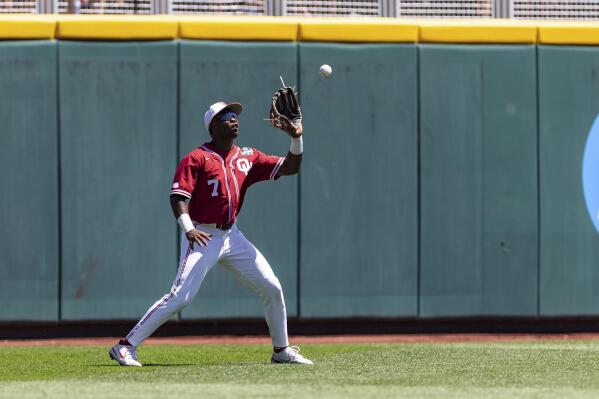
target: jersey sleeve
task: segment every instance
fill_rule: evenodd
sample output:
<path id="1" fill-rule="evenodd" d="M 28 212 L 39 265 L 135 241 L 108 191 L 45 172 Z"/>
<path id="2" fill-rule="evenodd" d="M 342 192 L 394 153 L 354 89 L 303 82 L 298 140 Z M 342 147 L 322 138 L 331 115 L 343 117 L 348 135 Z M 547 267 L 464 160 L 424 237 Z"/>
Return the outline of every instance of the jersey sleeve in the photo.
<path id="1" fill-rule="evenodd" d="M 201 166 L 197 159 L 190 154 L 189 154 L 182 159 L 177 168 L 174 176 L 170 194 L 174 194 L 181 195 L 187 198 L 191 198 L 193 192 L 197 181 L 197 179 Z"/>
<path id="2" fill-rule="evenodd" d="M 273 180 L 277 178 L 277 174 L 285 158 L 283 157 L 268 155 L 260 151 L 254 149 L 255 156 L 254 158 L 252 167 L 248 175 L 248 179 L 250 180 L 250 184 L 266 180 Z"/>

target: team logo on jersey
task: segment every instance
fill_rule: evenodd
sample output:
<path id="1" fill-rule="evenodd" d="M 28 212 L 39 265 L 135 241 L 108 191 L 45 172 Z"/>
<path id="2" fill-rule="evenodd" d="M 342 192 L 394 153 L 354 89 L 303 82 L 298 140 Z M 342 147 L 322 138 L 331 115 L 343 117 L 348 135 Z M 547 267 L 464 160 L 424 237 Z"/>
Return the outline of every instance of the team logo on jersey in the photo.
<path id="1" fill-rule="evenodd" d="M 175 189 L 179 188 L 179 184 L 180 183 L 176 182 L 174 184 L 173 182 L 172 188 Z"/>
<path id="2" fill-rule="evenodd" d="M 243 147 L 242 149 L 241 147 L 241 155 L 244 156 L 252 155 L 254 152 L 252 148 L 247 147 Z"/>
<path id="3" fill-rule="evenodd" d="M 244 158 L 239 158 L 236 163 L 237 167 L 237 169 L 244 173 L 247 177 L 248 172 L 251 168 L 253 163 Z"/>

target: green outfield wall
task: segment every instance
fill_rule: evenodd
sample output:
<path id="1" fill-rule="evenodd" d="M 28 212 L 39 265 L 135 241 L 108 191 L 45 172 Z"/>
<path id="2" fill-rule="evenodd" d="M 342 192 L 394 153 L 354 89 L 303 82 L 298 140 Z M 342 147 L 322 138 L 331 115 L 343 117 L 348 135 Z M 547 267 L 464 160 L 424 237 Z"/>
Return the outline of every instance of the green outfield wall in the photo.
<path id="1" fill-rule="evenodd" d="M 143 313 L 161 294 L 168 291 L 177 268 L 177 238 L 168 199 L 172 170 L 177 161 L 177 140 L 178 46 L 173 42 L 128 43 L 73 42 L 61 41 L 58 46 L 60 141 L 62 248 L 62 288 L 61 292 L 62 318 L 66 320 L 89 319 L 133 318 Z"/>
<path id="2" fill-rule="evenodd" d="M 0 41 L 0 216 L 0 321 L 32 321 L 137 319 L 170 288 L 177 269 L 179 232 L 169 206 L 170 183 L 179 158 L 210 138 L 203 128 L 203 111 L 216 100 L 238 100 L 244 104 L 238 144 L 284 156 L 290 140 L 266 122 L 272 92 L 280 86 L 279 76 L 299 90 L 305 125 L 304 161 L 300 175 L 251 187 L 239 218 L 240 229 L 263 252 L 283 284 L 289 316 L 304 318 L 373 317 L 546 316 L 599 315 L 599 238 L 584 204 L 581 171 L 585 140 L 599 109 L 599 47 L 550 45 L 530 41 L 528 27 L 514 43 L 449 43 L 409 42 L 410 34 L 392 43 L 341 43 L 330 29 L 330 42 L 309 42 L 310 28 L 299 32 L 306 40 L 296 42 L 292 28 L 286 41 L 207 40 L 201 30 L 177 31 L 190 37 L 173 40 L 170 24 L 161 31 L 148 30 L 142 41 L 65 40 L 64 36 L 85 34 L 64 28 L 62 40 Z M 219 265 L 208 276 L 194 303 L 176 316 L 183 319 L 262 317 L 262 304 Z M 317 68 L 327 62 L 335 71 L 330 78 L 319 77 Z M 433 41 L 438 32 L 432 29 L 417 37 Z"/>
<path id="3" fill-rule="evenodd" d="M 60 274 L 59 253 L 59 191 L 57 83 L 57 43 L 42 41 L 9 42 L 0 42 L 0 151 L 0 237 L 0 320 L 38 320 L 51 321 L 58 320 L 59 310 L 59 278 Z"/>
<path id="4" fill-rule="evenodd" d="M 599 236 L 594 229 L 586 209 L 581 185 L 580 170 L 588 131 L 599 110 L 599 47 L 562 47 L 540 46 L 538 50 L 539 64 L 539 132 L 540 196 L 540 315 L 597 315 L 599 306 Z"/>
<path id="5" fill-rule="evenodd" d="M 306 317 L 353 316 L 381 316 L 392 317 L 417 315 L 418 270 L 417 263 L 418 234 L 417 131 L 417 50 L 415 45 L 389 44 L 339 44 L 301 43 L 300 48 L 300 93 L 305 115 L 305 160 L 301 174 L 300 219 L 301 228 L 300 295 L 301 314 Z M 332 79 L 324 79 L 315 73 L 326 58 L 339 73 Z M 314 132 L 314 139 L 308 137 L 309 132 Z"/>
<path id="6" fill-rule="evenodd" d="M 538 251 L 538 232 L 536 50 L 534 46 L 423 45 L 420 49 L 420 188 L 421 221 L 420 228 L 420 316 L 501 315 L 537 315 Z"/>

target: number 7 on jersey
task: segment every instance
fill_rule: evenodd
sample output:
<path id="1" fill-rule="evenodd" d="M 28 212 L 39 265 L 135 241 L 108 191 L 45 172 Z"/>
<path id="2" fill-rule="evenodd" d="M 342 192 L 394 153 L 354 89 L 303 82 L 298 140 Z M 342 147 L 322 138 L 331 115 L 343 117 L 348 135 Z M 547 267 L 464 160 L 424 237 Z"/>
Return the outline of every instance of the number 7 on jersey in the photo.
<path id="1" fill-rule="evenodd" d="M 207 181 L 208 185 L 214 185 L 212 193 L 213 198 L 214 197 L 218 196 L 218 183 L 219 183 L 217 179 L 211 179 Z"/>

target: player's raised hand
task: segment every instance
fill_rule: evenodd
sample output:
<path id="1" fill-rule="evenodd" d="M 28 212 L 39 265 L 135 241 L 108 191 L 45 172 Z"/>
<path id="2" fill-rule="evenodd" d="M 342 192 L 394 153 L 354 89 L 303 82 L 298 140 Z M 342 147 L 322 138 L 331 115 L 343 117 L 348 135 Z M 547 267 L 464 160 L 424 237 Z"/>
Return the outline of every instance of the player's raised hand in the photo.
<path id="1" fill-rule="evenodd" d="M 208 243 L 211 239 L 212 235 L 208 233 L 203 232 L 196 229 L 192 229 L 186 233 L 187 238 L 190 244 L 192 249 L 193 249 L 194 242 L 195 243 L 199 244 L 199 246 L 207 246 Z"/>
<path id="2" fill-rule="evenodd" d="M 275 92 L 272 99 L 269 120 L 273 126 L 285 132 L 293 138 L 298 138 L 303 134 L 302 120 L 302 116 L 297 96 L 292 87 L 284 87 Z"/>

